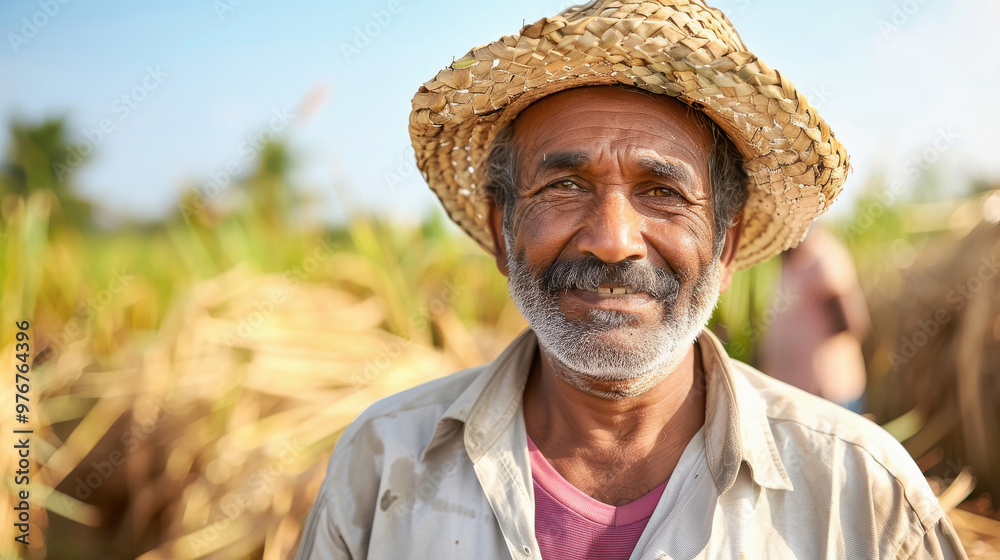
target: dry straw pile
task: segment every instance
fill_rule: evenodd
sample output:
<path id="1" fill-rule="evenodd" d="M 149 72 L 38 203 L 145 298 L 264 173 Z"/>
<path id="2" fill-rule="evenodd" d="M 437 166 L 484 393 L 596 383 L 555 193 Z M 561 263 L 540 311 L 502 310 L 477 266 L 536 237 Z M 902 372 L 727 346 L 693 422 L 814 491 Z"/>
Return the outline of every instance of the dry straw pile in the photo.
<path id="1" fill-rule="evenodd" d="M 941 492 L 940 501 L 948 511 L 971 557 L 1000 558 L 1000 513 L 994 510 L 1000 490 L 1000 348 L 1000 196 L 1000 191 L 992 191 L 960 202 L 911 206 L 899 216 L 903 228 L 918 233 L 913 244 L 898 244 L 883 261 L 903 260 L 898 274 L 870 268 L 868 294 L 876 337 L 870 343 L 868 409 L 880 420 L 895 419 L 887 425 L 928 474 L 933 489 Z M 926 237 L 929 228 L 935 228 L 934 236 Z"/>
<path id="2" fill-rule="evenodd" d="M 515 310 L 499 298 L 504 286 L 472 244 L 440 246 L 436 232 L 415 244 L 412 231 L 379 234 L 372 223 L 356 223 L 346 239 L 313 238 L 303 245 L 293 263 L 272 274 L 250 265 L 238 265 L 192 285 L 171 302 L 154 332 L 134 330 L 154 296 L 139 270 L 122 278 L 124 288 L 89 292 L 82 286 L 72 297 L 83 301 L 111 291 L 95 317 L 59 320 L 56 291 L 39 296 L 31 286 L 50 288 L 56 277 L 48 267 L 63 250 L 50 240 L 47 258 L 32 268 L 22 256 L 46 253 L 45 225 L 46 201 L 39 199 L 12 212 L 6 267 L 9 283 L 19 289 L 5 293 L 3 361 L 13 362 L 12 318 L 33 317 L 36 358 L 32 372 L 33 430 L 31 558 L 276 559 L 290 556 L 323 477 L 328 457 L 342 429 L 373 401 L 414 385 L 491 358 L 524 326 Z M 10 526 L 13 495 L 10 487 L 0 494 L 0 521 Z M 469 324 L 459 313 L 479 305 L 490 324 Z M 0 557 L 18 558 L 23 548 L 9 539 L 0 543 Z M 0 429 L 11 430 L 9 414 L 1 416 Z M 62 275 L 70 279 L 81 270 L 68 267 Z"/>
<path id="3" fill-rule="evenodd" d="M 384 330 L 385 311 L 378 300 L 319 284 L 290 284 L 284 276 L 255 274 L 240 267 L 198 285 L 188 300 L 175 307 L 153 342 L 125 368 L 97 371 L 86 340 L 71 345 L 55 360 L 36 369 L 36 378 L 46 380 L 34 390 L 44 404 L 37 422 L 41 437 L 56 444 L 40 448 L 38 481 L 61 490 L 46 501 L 51 512 L 76 520 L 76 525 L 50 516 L 51 528 L 39 522 L 52 550 L 60 550 L 74 542 L 102 542 L 122 558 L 156 559 L 289 557 L 324 474 L 326 461 L 340 431 L 374 400 L 485 359 L 455 317 L 439 310 L 431 325 L 445 343 L 440 347 L 414 342 Z M 68 435 L 52 428 L 68 415 L 87 410 Z"/>

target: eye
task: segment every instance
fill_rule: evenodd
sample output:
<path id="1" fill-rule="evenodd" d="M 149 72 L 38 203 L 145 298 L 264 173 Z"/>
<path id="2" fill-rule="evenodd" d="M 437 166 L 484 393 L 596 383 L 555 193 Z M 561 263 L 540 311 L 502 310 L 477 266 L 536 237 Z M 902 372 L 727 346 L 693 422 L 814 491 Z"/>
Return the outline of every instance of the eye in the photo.
<path id="1" fill-rule="evenodd" d="M 546 188 L 564 190 L 579 190 L 580 186 L 574 181 L 569 179 L 562 179 L 564 180 L 559 180 L 546 185 Z"/>
<path id="2" fill-rule="evenodd" d="M 658 186 L 659 187 L 654 187 L 646 191 L 646 196 L 659 197 L 678 197 L 679 195 L 675 190 L 668 187 Z"/>

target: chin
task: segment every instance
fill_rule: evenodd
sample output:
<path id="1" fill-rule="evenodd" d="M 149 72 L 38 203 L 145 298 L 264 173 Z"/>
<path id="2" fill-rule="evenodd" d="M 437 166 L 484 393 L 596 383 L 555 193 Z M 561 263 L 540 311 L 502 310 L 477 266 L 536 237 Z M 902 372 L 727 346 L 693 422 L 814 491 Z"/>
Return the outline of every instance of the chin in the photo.
<path id="1" fill-rule="evenodd" d="M 569 328 L 548 328 L 542 326 L 535 331 L 543 348 L 553 356 L 562 365 L 588 377 L 603 381 L 625 381 L 639 378 L 668 366 L 673 362 L 679 363 L 678 354 L 682 360 L 690 342 L 654 327 L 619 327 L 607 329 Z"/>
<path id="2" fill-rule="evenodd" d="M 550 352 L 555 364 L 554 370 L 557 376 L 582 391 L 605 399 L 616 400 L 641 395 L 669 377 L 683 360 L 688 350 L 687 345 L 669 349 L 659 348 L 657 352 L 639 352 L 613 344 L 593 345 L 590 351 L 583 351 L 557 354 Z"/>

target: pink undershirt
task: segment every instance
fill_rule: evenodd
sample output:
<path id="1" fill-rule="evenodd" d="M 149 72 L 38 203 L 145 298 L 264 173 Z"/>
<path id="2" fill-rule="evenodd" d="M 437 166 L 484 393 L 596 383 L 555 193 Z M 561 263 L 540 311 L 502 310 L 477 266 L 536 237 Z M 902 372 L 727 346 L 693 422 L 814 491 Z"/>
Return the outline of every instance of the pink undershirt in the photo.
<path id="1" fill-rule="evenodd" d="M 529 436 L 528 447 L 535 499 L 535 523 L 536 535 L 543 560 L 581 559 L 608 560 L 627 560 L 635 547 L 666 486 L 665 482 L 638 500 L 619 507 L 608 505 L 592 498 L 567 482 L 544 457 Z"/>

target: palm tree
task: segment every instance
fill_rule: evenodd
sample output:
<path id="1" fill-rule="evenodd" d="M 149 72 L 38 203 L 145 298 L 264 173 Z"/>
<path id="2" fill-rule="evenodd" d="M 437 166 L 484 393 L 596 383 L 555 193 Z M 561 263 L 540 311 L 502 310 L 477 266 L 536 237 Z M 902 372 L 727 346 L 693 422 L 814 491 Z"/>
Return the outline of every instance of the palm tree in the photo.
<path id="1" fill-rule="evenodd" d="M 89 144 L 71 145 L 66 139 L 66 128 L 64 118 L 46 120 L 39 124 L 31 124 L 16 120 L 10 125 L 10 141 L 0 168 L 0 200 L 5 208 L 11 198 L 26 197 L 34 191 L 50 191 L 57 203 L 51 222 L 56 226 L 69 225 L 82 228 L 91 226 L 93 222 L 93 204 L 76 194 L 73 185 L 75 174 L 81 165 L 86 162 L 93 147 Z"/>

